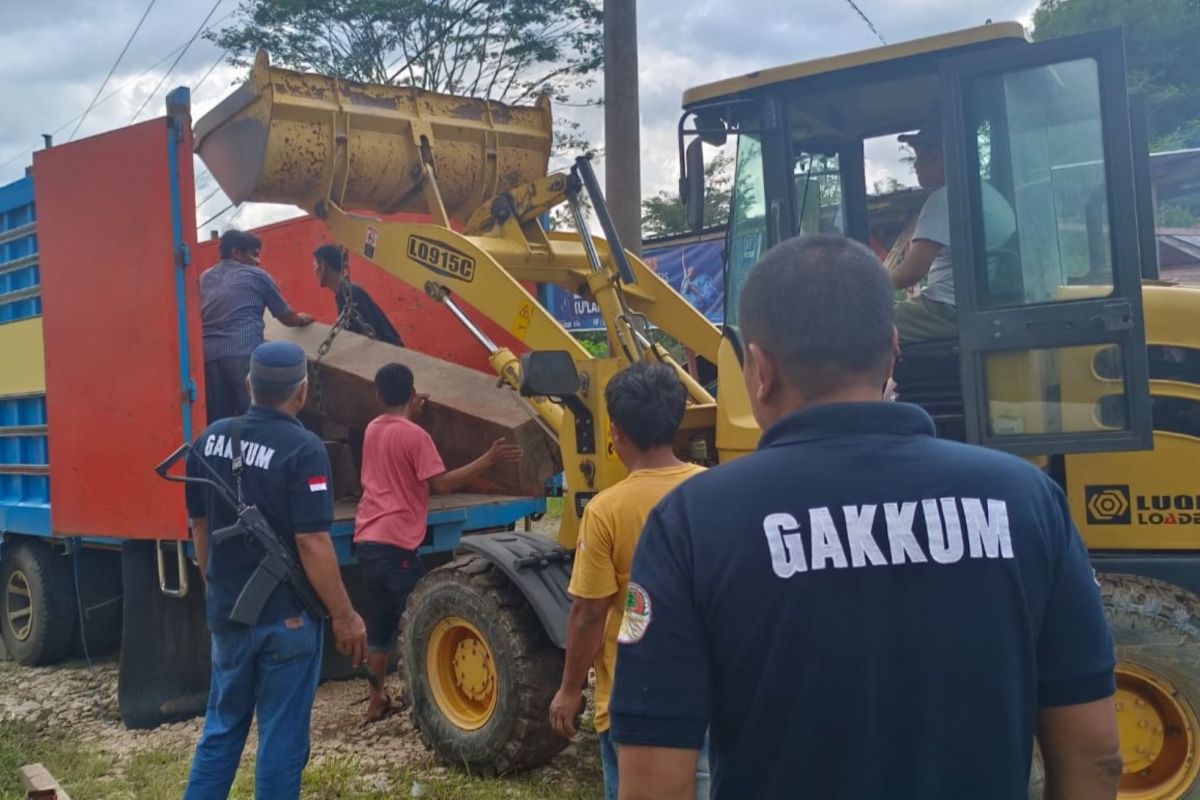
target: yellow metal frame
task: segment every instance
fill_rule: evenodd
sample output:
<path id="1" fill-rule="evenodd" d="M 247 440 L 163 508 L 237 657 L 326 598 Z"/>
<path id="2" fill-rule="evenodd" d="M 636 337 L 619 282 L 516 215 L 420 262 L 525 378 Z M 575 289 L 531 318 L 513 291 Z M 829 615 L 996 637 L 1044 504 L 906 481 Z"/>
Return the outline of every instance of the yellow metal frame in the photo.
<path id="1" fill-rule="evenodd" d="M 1111 550 L 1153 550 L 1200 551 L 1200 505 L 1193 465 L 1200 464 L 1200 438 L 1157 430 L 1153 436 L 1153 449 L 1144 451 L 1079 454 L 1065 456 L 1066 490 L 1073 518 L 1089 548 Z M 1195 328 L 1195 309 L 1200 308 L 1200 289 L 1150 284 L 1143 285 L 1143 305 L 1148 345 L 1200 349 L 1200 335 Z M 1173 381 L 1150 380 L 1150 392 L 1153 397 L 1175 397 L 1200 403 L 1200 385 Z M 1096 496 L 1104 491 L 1110 505 L 1097 504 Z M 1190 498 L 1196 509 L 1180 508 L 1189 504 L 1184 498 Z M 1154 508 L 1165 499 L 1167 508 Z"/>
<path id="2" fill-rule="evenodd" d="M 760 88 L 837 71 L 876 64 L 922 54 L 935 53 L 955 48 L 994 41 L 1010 40 L 1020 42 L 1028 42 L 1023 26 L 1017 22 L 1001 22 L 845 54 L 756 71 L 748 74 L 703 85 L 686 90 L 683 96 L 684 108 L 700 103 L 717 100 Z"/>

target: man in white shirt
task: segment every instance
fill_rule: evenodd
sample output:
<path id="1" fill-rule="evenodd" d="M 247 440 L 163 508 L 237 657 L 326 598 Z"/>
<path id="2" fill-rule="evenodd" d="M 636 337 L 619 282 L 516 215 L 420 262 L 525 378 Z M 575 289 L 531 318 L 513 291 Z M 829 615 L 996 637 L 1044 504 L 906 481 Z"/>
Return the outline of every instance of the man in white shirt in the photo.
<path id="1" fill-rule="evenodd" d="M 891 272 L 893 285 L 899 289 L 908 289 L 927 277 L 927 282 L 919 295 L 896 305 L 895 322 L 901 342 L 953 338 L 957 337 L 954 279 L 951 258 L 948 205 L 941 130 L 926 126 L 916 133 L 901 135 L 898 140 L 911 146 L 916 157 L 914 166 L 920 186 L 931 190 L 919 215 L 905 257 Z M 986 247 L 989 254 L 1005 245 L 1015 233 L 1015 218 L 1012 208 L 1001 194 L 984 180 L 982 190 Z"/>

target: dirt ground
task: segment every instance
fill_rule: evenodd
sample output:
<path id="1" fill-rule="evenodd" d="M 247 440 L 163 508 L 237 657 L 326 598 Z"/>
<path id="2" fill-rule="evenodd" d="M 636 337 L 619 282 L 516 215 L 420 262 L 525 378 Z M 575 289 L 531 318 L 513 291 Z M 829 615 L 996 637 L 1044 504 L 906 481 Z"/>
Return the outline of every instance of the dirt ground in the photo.
<path id="1" fill-rule="evenodd" d="M 196 719 L 144 731 L 128 730 L 121 724 L 117 704 L 117 665 L 115 656 L 108 656 L 89 668 L 86 664 L 71 662 L 44 668 L 28 668 L 0 661 L 0 723 L 12 721 L 33 726 L 39 734 L 52 739 L 68 737 L 109 757 L 117 770 L 144 751 L 173 751 L 188 758 L 200 734 L 202 720 Z M 367 689 L 365 680 L 324 682 L 319 688 L 313 714 L 311 767 L 320 768 L 323 762 L 340 763 L 353 758 L 361 781 L 391 796 L 408 796 L 410 787 L 388 786 L 399 769 L 416 774 L 445 775 L 447 771 L 424 746 L 406 711 L 374 724 L 364 723 Z M 539 782 L 570 787 L 572 795 L 577 795 L 598 770 L 590 762 L 599 758 L 595 735 L 583 734 L 539 774 Z M 388 680 L 390 694 L 397 697 L 402 681 L 393 674 Z M 245 753 L 248 759 L 254 752 L 256 735 L 252 729 Z"/>

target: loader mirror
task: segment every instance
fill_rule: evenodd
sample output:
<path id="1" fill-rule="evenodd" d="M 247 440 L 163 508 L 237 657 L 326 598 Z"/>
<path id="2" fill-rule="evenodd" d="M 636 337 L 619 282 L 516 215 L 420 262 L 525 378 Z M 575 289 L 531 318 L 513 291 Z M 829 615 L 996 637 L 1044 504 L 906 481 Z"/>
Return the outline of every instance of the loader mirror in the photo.
<path id="1" fill-rule="evenodd" d="M 520 394 L 525 397 L 536 396 L 558 398 L 577 395 L 580 388 L 580 378 L 574 362 L 570 354 L 565 351 L 536 351 L 523 354 L 520 359 L 521 371 Z"/>
<path id="2" fill-rule="evenodd" d="M 686 173 L 681 180 L 680 195 L 685 206 L 688 229 L 697 233 L 704 227 L 705 185 L 703 142 L 699 137 L 688 144 L 685 157 Z"/>

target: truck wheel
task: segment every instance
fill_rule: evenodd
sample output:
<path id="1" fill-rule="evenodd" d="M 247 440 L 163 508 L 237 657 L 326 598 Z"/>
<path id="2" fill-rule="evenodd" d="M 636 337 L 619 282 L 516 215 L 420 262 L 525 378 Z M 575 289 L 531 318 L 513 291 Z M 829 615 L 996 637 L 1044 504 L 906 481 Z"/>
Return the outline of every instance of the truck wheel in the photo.
<path id="1" fill-rule="evenodd" d="M 401 657 L 413 719 L 427 745 L 447 762 L 482 776 L 505 774 L 544 765 L 569 743 L 549 728 L 548 707 L 559 684 L 564 652 L 549 641 L 536 614 L 519 590 L 482 555 L 465 555 L 423 577 L 410 597 L 401 625 Z"/>
<path id="2" fill-rule="evenodd" d="M 6 546 L 0 569 L 0 588 L 3 592 L 0 629 L 8 654 L 21 665 L 36 666 L 57 663 L 69 654 L 76 633 L 75 596 L 69 562 L 41 542 L 20 541 Z"/>
<path id="3" fill-rule="evenodd" d="M 1200 598 L 1176 586 L 1139 576 L 1123 575 L 1101 575 L 1102 595 L 1116 645 L 1118 662 L 1116 673 L 1117 690 L 1115 698 L 1124 766 L 1118 797 L 1151 800 L 1199 800 L 1200 796 L 1200 673 L 1195 666 L 1200 663 Z"/>

